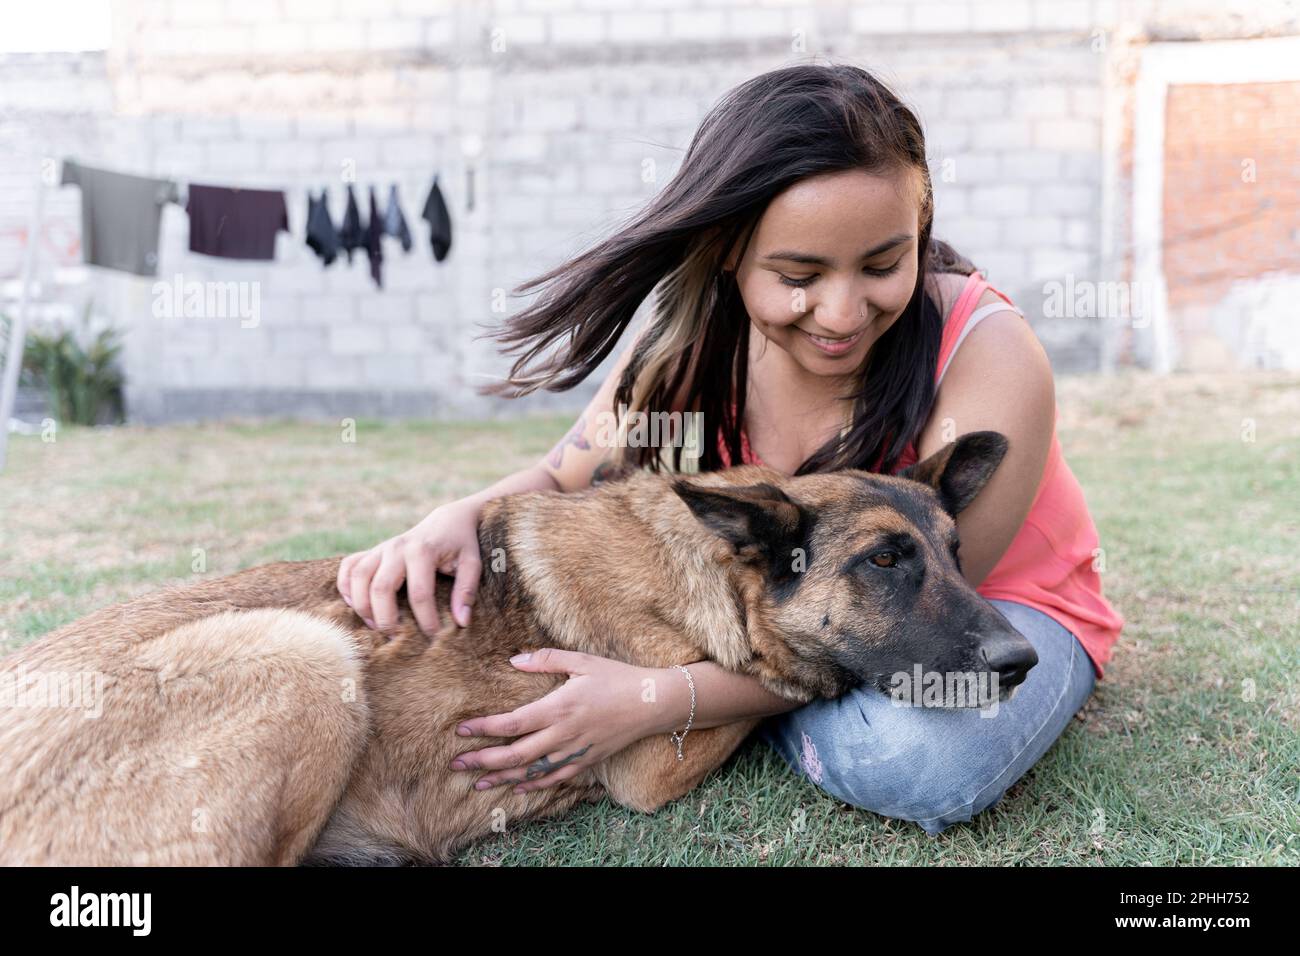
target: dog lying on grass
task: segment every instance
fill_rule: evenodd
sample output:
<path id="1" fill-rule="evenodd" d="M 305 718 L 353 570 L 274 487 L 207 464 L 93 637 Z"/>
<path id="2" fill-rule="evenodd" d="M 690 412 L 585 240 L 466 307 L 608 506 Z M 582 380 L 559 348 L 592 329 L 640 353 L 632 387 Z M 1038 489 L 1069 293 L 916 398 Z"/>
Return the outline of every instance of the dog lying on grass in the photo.
<path id="1" fill-rule="evenodd" d="M 510 710 L 549 692 L 564 676 L 515 670 L 509 656 L 551 645 L 653 668 L 711 659 L 796 702 L 836 696 L 862 681 L 887 691 L 891 675 L 919 666 L 928 671 L 997 674 L 1005 694 L 1037 661 L 1031 645 L 963 579 L 956 562 L 954 517 L 973 500 L 1006 453 L 1005 437 L 981 431 L 964 436 L 898 477 L 852 471 L 791 477 L 754 464 L 688 478 L 642 471 L 572 494 L 532 492 L 495 499 L 485 506 L 478 529 L 484 567 L 472 624 L 423 636 L 400 593 L 401 623 L 387 636 L 371 630 L 345 605 L 335 586 L 339 558 L 279 563 L 159 592 L 95 612 L 0 660 L 0 684 L 21 691 L 13 706 L 0 707 L 0 864 L 165 865 L 445 862 L 468 843 L 489 835 L 502 812 L 511 823 L 560 815 L 580 801 L 608 798 L 647 813 L 687 793 L 731 755 L 758 720 L 692 731 L 682 761 L 668 738 L 645 738 L 557 787 L 522 794 L 473 788 L 474 775 L 451 772 L 449 762 L 469 747 L 453 731 L 467 717 Z M 24 698 L 68 675 L 95 675 L 98 715 Z M 437 602 L 447 622 L 451 579 L 438 575 Z"/>

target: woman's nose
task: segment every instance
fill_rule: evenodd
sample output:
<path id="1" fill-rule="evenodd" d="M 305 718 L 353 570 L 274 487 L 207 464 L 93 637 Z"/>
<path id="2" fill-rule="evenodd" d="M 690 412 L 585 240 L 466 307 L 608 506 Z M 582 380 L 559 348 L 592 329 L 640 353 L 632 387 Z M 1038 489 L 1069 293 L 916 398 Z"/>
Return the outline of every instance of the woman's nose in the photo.
<path id="1" fill-rule="evenodd" d="M 867 324 L 869 312 L 865 301 L 859 297 L 842 297 L 828 299 L 820 303 L 814 315 L 818 323 L 826 332 L 836 335 L 850 335 L 860 330 Z"/>

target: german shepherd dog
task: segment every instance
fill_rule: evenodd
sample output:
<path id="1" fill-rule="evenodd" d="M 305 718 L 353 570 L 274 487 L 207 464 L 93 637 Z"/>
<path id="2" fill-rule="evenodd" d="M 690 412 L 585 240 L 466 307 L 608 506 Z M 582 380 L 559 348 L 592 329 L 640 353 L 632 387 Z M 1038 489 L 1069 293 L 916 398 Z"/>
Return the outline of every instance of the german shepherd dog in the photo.
<path id="1" fill-rule="evenodd" d="M 565 680 L 563 675 L 518 671 L 507 660 L 518 652 L 556 646 L 655 668 L 710 659 L 796 702 L 835 697 L 861 682 L 886 690 L 891 675 L 912 670 L 997 674 L 1002 691 L 1022 681 L 1037 659 L 1032 646 L 960 575 L 953 518 L 977 495 L 1005 454 L 1007 440 L 995 431 L 967 434 L 898 477 L 851 470 L 793 477 L 754 464 L 688 478 L 642 470 L 576 493 L 532 492 L 491 500 L 481 514 L 479 533 L 484 569 L 471 625 L 449 623 L 431 639 L 421 634 L 400 591 L 401 623 L 387 635 L 370 630 L 343 601 L 335 586 L 338 558 L 267 565 L 108 607 L 50 633 L 0 663 L 0 685 L 28 689 L 69 674 L 95 674 L 102 703 L 96 716 L 58 705 L 0 707 L 0 864 L 197 865 L 440 863 L 500 825 L 560 815 L 580 801 L 609 798 L 647 813 L 687 793 L 728 758 L 759 721 L 755 718 L 689 733 L 681 762 L 667 737 L 645 738 L 556 787 L 515 795 L 506 787 L 475 791 L 475 775 L 448 769 L 456 754 L 507 740 L 457 738 L 454 728 L 465 718 L 510 710 L 542 696 Z M 436 597 L 449 622 L 450 578 L 438 575 Z"/>

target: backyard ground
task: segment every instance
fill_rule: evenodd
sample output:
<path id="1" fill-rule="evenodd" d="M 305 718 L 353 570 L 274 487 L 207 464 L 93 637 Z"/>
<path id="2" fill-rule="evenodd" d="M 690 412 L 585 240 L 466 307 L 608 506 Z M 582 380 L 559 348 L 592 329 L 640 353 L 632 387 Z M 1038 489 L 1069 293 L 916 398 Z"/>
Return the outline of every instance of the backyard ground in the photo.
<path id="1" fill-rule="evenodd" d="M 1106 594 L 1128 621 L 1115 656 L 1089 704 L 1045 757 L 990 810 L 933 838 L 916 826 L 848 807 L 799 778 L 755 738 L 690 796 L 650 817 L 605 802 L 583 808 L 563 820 L 522 826 L 462 853 L 462 864 L 1153 864 L 1299 864 L 1300 860 L 1300 376 L 1277 374 L 1155 377 L 1131 373 L 1112 378 L 1063 378 L 1058 382 L 1059 436 L 1067 459 L 1083 486 L 1102 538 Z M 340 427 L 283 422 L 62 430 L 53 439 L 12 435 L 9 468 L 0 478 L 0 654 L 98 607 L 193 577 L 198 555 L 209 577 L 277 559 L 302 559 L 357 551 L 409 527 L 435 505 L 473 491 L 542 455 L 572 424 L 568 415 L 487 423 L 358 423 L 353 443 Z"/>

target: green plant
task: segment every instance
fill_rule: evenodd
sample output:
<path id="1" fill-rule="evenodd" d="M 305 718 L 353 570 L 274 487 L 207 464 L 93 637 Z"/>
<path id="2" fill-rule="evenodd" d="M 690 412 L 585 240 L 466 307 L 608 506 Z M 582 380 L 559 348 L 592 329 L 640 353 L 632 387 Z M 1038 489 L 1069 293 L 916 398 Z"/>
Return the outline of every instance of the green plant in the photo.
<path id="1" fill-rule="evenodd" d="M 96 425 L 106 418 L 113 422 L 123 421 L 122 389 L 124 377 L 117 362 L 122 349 L 119 332 L 109 327 L 91 335 L 89 328 L 90 305 L 88 302 L 79 328 L 62 328 L 47 332 L 33 332 L 27 336 L 24 352 L 23 374 L 30 385 L 47 388 L 51 410 L 58 420 L 66 424 Z"/>

